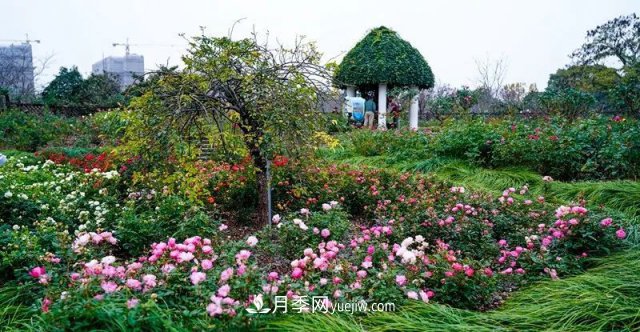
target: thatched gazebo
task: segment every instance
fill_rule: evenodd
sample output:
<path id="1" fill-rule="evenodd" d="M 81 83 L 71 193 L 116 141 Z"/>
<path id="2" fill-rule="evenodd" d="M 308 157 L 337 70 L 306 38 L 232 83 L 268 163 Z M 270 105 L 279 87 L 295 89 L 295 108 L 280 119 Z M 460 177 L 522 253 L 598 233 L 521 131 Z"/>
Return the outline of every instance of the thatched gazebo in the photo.
<path id="1" fill-rule="evenodd" d="M 410 43 L 400 38 L 396 32 L 383 26 L 372 30 L 348 52 L 336 70 L 334 81 L 338 87 L 346 89 L 347 96 L 354 97 L 356 88 L 361 89 L 378 87 L 378 107 L 379 111 L 378 128 L 386 128 L 387 89 L 395 87 L 415 87 L 421 89 L 427 89 L 433 87 L 434 79 L 432 72 L 427 62 L 417 49 L 413 48 Z M 417 97 L 415 97 L 410 108 L 410 127 L 415 130 L 418 125 L 418 104 Z"/>

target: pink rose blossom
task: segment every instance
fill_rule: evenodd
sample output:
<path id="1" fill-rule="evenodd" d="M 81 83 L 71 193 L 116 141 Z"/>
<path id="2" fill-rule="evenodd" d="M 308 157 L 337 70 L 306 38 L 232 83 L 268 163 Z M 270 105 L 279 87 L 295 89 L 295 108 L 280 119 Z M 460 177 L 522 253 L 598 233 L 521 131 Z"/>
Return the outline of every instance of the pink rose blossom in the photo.
<path id="1" fill-rule="evenodd" d="M 201 265 L 203 269 L 204 270 L 208 270 L 212 268 L 213 267 L 213 263 L 212 261 L 208 259 L 205 259 L 201 261 Z"/>
<path id="2" fill-rule="evenodd" d="M 139 304 L 139 300 L 136 298 L 132 298 L 128 300 L 127 300 L 126 304 L 128 309 L 131 309 L 135 307 Z"/>
<path id="3" fill-rule="evenodd" d="M 321 236 L 324 238 L 326 238 L 330 236 L 330 231 L 326 228 L 321 231 Z"/>
<path id="4" fill-rule="evenodd" d="M 49 307 L 52 302 L 50 299 L 46 298 L 44 298 L 42 302 L 42 304 L 41 309 L 43 313 L 45 313 L 49 312 Z"/>
<path id="5" fill-rule="evenodd" d="M 616 236 L 620 239 L 624 239 L 626 237 L 626 233 L 624 229 L 622 228 L 621 228 L 616 231 Z"/>
<path id="6" fill-rule="evenodd" d="M 222 272 L 221 273 L 220 280 L 224 282 L 225 281 L 229 280 L 233 275 L 234 271 L 233 268 L 228 268 Z"/>
<path id="7" fill-rule="evenodd" d="M 465 273 L 466 276 L 471 277 L 473 276 L 475 271 L 473 270 L 475 269 L 468 267 L 470 268 L 465 269 L 464 273 Z"/>
<path id="8" fill-rule="evenodd" d="M 217 294 L 219 296 L 225 298 L 223 297 L 227 297 L 231 289 L 229 285 L 227 284 L 225 284 L 218 289 Z"/>
<path id="9" fill-rule="evenodd" d="M 46 273 L 46 271 L 45 267 L 34 267 L 29 273 L 30 276 L 34 278 L 39 278 L 45 275 Z"/>
<path id="10" fill-rule="evenodd" d="M 249 236 L 246 242 L 250 247 L 255 247 L 257 245 L 258 241 L 257 237 L 253 236 Z"/>
<path id="11" fill-rule="evenodd" d="M 101 283 L 101 287 L 105 292 L 106 293 L 112 293 L 116 291 L 117 289 L 117 285 L 115 282 L 111 281 L 104 281 Z"/>
<path id="12" fill-rule="evenodd" d="M 421 290 L 419 293 L 420 297 L 423 302 L 428 303 L 429 301 L 430 296 L 429 295 L 427 292 Z"/>
<path id="13" fill-rule="evenodd" d="M 268 274 L 268 280 L 271 281 L 275 281 L 279 279 L 279 274 L 277 272 L 273 271 Z"/>
<path id="14" fill-rule="evenodd" d="M 245 261 L 251 256 L 251 252 L 247 250 L 240 250 L 236 255 L 235 257 L 237 261 L 241 262 Z"/>
<path id="15" fill-rule="evenodd" d="M 178 261 L 179 263 L 186 262 L 187 262 L 193 259 L 194 257 L 194 255 L 190 252 L 181 252 L 178 256 L 177 262 Z"/>
<path id="16" fill-rule="evenodd" d="M 403 275 L 397 275 L 395 279 L 395 281 L 397 285 L 402 287 L 402 286 L 406 285 L 407 281 L 407 278 Z"/>
<path id="17" fill-rule="evenodd" d="M 223 312 L 221 301 L 222 300 L 218 300 L 218 301 L 210 303 L 211 304 L 207 305 L 206 309 L 210 316 L 215 317 L 213 316 L 221 315 Z"/>
<path id="18" fill-rule="evenodd" d="M 163 273 L 168 274 L 174 270 L 175 268 L 176 267 L 172 264 L 164 264 L 161 269 Z"/>
<path id="19" fill-rule="evenodd" d="M 142 285 L 141 282 L 136 279 L 128 279 L 126 282 L 126 286 L 131 289 L 136 290 L 137 290 L 141 289 Z"/>
<path id="20" fill-rule="evenodd" d="M 292 271 L 291 277 L 294 279 L 298 279 L 302 278 L 303 272 L 303 270 L 297 267 Z"/>
<path id="21" fill-rule="evenodd" d="M 157 278 L 155 275 L 151 274 L 147 274 L 142 277 L 143 282 L 146 287 L 151 288 L 155 287 L 157 285 L 157 281 L 156 283 Z"/>
<path id="22" fill-rule="evenodd" d="M 190 276 L 190 279 L 193 285 L 197 285 L 202 282 L 206 280 L 206 273 L 202 272 L 192 272 Z"/>

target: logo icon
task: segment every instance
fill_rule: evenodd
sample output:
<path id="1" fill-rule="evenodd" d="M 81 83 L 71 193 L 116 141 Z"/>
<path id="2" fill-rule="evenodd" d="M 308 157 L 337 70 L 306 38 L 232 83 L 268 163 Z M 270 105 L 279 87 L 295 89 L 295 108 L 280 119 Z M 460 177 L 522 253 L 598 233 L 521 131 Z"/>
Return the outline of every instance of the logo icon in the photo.
<path id="1" fill-rule="evenodd" d="M 264 304 L 263 301 L 263 296 L 264 295 L 260 294 L 254 298 L 253 303 L 253 307 L 255 308 L 250 307 L 246 308 L 246 311 L 252 314 L 261 314 L 268 313 L 272 310 L 269 308 L 265 308 L 263 309 Z"/>

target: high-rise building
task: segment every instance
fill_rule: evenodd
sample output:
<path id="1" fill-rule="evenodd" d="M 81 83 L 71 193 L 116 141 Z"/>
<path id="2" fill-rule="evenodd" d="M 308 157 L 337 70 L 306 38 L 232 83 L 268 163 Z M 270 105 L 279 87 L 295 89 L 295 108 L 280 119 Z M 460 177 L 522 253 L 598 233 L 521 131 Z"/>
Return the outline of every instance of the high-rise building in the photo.
<path id="1" fill-rule="evenodd" d="M 111 56 L 104 58 L 100 61 L 96 62 L 92 67 L 92 72 L 95 74 L 103 74 L 105 73 L 113 75 L 118 79 L 122 90 L 134 83 L 134 75 L 144 75 L 144 58 L 142 55 L 128 54 L 124 56 Z"/>
<path id="2" fill-rule="evenodd" d="M 32 95 L 34 92 L 34 68 L 33 63 L 32 48 L 29 43 L 24 43 L 20 44 L 12 44 L 5 46 L 0 46 L 0 88 L 8 89 L 12 95 L 23 96 Z"/>

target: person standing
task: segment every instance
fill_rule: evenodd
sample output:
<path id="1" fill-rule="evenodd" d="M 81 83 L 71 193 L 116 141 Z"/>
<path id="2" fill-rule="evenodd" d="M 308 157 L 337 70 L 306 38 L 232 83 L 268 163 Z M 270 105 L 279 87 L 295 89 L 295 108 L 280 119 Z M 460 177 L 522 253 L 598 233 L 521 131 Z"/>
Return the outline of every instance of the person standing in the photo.
<path id="1" fill-rule="evenodd" d="M 400 107 L 400 106 L 396 101 L 394 97 L 389 97 L 389 101 L 388 108 L 389 109 L 391 114 L 392 114 L 393 120 L 392 127 L 396 129 L 399 127 Z"/>
<path id="2" fill-rule="evenodd" d="M 371 93 L 368 96 L 364 106 L 365 110 L 364 128 L 365 127 L 369 127 L 370 129 L 374 129 L 374 123 L 375 115 L 377 108 L 376 103 L 373 101 L 373 97 Z"/>

